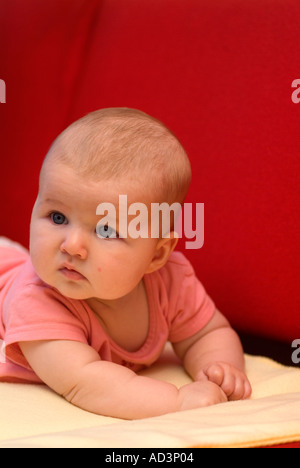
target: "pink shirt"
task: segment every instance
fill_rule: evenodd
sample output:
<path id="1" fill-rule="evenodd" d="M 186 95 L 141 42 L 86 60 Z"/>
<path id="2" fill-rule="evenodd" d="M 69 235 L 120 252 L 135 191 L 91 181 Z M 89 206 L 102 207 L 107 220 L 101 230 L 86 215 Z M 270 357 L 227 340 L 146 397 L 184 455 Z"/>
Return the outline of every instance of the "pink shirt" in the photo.
<path id="1" fill-rule="evenodd" d="M 2 351 L 0 355 L 0 381 L 17 382 L 41 382 L 29 365 L 18 346 L 18 342 L 41 340 L 73 340 L 88 344 L 98 352 L 102 360 L 112 361 L 137 371 L 155 362 L 162 352 L 167 341 L 175 343 L 183 340 L 195 334 L 207 324 L 214 314 L 215 306 L 196 277 L 193 268 L 183 254 L 174 252 L 165 266 L 158 271 L 145 275 L 144 279 L 149 303 L 150 322 L 148 336 L 142 347 L 137 352 L 129 352 L 121 348 L 109 337 L 92 311 L 85 301 L 69 299 L 63 296 L 55 289 L 42 282 L 35 272 L 28 254 L 21 252 L 9 247 L 0 247 L 0 347 Z"/>

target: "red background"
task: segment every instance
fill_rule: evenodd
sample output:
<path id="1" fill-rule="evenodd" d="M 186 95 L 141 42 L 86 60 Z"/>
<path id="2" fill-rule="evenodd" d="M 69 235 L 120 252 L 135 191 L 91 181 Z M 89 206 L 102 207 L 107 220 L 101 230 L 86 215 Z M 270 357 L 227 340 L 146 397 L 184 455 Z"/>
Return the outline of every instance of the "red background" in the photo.
<path id="1" fill-rule="evenodd" d="M 1 159 L 0 192 L 1 202 L 0 233 L 28 245 L 29 216 L 37 191 L 37 178 L 43 158 L 54 138 L 70 123 L 84 114 L 101 107 L 124 106 L 139 108 L 164 121 L 181 139 L 189 154 L 193 169 L 193 181 L 188 201 L 205 203 L 205 243 L 203 249 L 186 251 L 204 285 L 218 306 L 238 329 L 290 342 L 300 337 L 299 305 L 299 224 L 300 106 L 291 102 L 292 81 L 300 77 L 300 2 L 295 0 L 104 0 L 0 0 L 0 78 L 6 81 L 8 103 L 0 105 L 0 143 Z"/>

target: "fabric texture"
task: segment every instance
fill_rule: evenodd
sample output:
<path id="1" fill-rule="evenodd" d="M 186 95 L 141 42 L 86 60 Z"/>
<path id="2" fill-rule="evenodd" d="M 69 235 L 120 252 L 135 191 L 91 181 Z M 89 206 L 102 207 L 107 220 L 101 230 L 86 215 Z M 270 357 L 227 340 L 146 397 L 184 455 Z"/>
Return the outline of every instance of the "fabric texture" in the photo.
<path id="1" fill-rule="evenodd" d="M 253 388 L 253 394 L 250 400 L 224 403 L 219 405 L 135 421 L 127 421 L 95 415 L 74 407 L 43 385 L 32 385 L 0 383 L 0 412 L 1 416 L 0 435 L 0 447 L 102 447 L 106 448 L 123 447 L 157 447 L 176 448 L 199 447 L 254 447 L 300 441 L 300 370 L 282 366 L 267 358 L 246 355 L 247 373 Z M 180 386 L 190 382 L 189 378 L 182 369 L 168 346 L 159 362 L 142 373 L 157 379 L 168 381 Z"/>

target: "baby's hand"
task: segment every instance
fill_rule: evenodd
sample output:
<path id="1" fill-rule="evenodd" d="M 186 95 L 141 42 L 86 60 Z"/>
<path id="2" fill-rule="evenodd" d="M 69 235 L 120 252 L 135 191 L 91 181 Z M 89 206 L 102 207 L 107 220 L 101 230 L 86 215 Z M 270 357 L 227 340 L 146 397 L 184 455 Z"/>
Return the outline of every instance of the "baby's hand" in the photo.
<path id="1" fill-rule="evenodd" d="M 214 383 L 220 387 L 224 392 L 229 400 L 235 400 L 246 399 L 250 397 L 252 391 L 250 383 L 246 376 L 243 372 L 231 365 L 227 363 L 221 362 L 217 362 L 207 366 L 198 373 L 196 380 L 200 382 L 210 381 Z"/>
<path id="2" fill-rule="evenodd" d="M 226 402 L 227 398 L 222 389 L 217 385 L 207 379 L 200 382 L 195 382 L 188 384 L 184 386 L 179 389 L 180 406 L 179 410 L 181 411 L 191 409 L 214 405 L 220 403 Z"/>

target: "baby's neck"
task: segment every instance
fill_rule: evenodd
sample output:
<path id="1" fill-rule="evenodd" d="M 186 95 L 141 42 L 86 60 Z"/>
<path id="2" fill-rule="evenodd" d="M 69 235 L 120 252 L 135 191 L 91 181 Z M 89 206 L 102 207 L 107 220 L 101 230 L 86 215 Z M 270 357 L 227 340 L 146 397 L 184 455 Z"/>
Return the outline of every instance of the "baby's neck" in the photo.
<path id="1" fill-rule="evenodd" d="M 142 280 L 133 292 L 121 298 L 111 301 L 102 301 L 101 299 L 93 298 L 86 301 L 93 311 L 106 332 L 114 342 L 127 351 L 133 352 L 139 349 L 147 339 L 150 321 L 148 303 L 146 289 Z"/>
<path id="2" fill-rule="evenodd" d="M 102 312 L 106 310 L 112 313 L 117 312 L 121 310 L 125 310 L 133 304 L 137 302 L 142 290 L 144 289 L 144 284 L 142 279 L 139 284 L 128 294 L 119 298 L 109 300 L 109 299 L 96 298 L 96 297 L 88 299 L 86 301 L 92 310 L 97 314 Z"/>

